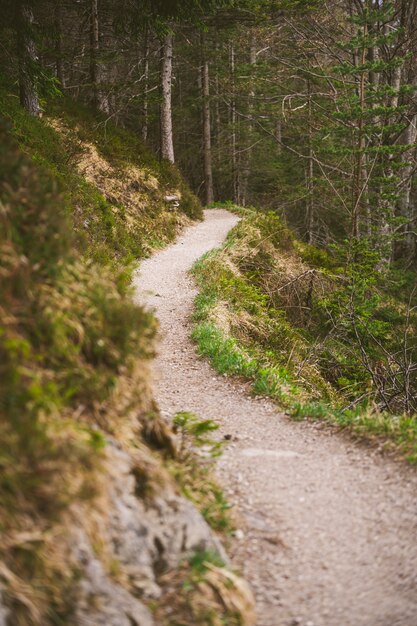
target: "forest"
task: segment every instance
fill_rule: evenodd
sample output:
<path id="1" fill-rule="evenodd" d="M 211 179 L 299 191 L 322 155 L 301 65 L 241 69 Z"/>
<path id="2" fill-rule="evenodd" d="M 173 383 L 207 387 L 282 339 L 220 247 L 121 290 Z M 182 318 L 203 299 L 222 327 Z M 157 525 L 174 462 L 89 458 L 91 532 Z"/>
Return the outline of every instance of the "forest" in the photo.
<path id="1" fill-rule="evenodd" d="M 415 626 L 415 499 L 417 452 L 417 0 L 0 0 L 0 626 L 240 626 Z M 344 470 L 334 474 L 334 510 L 357 512 L 351 528 L 347 513 L 328 525 L 329 506 L 323 480 L 337 456 Z M 282 460 L 313 455 L 311 444 L 318 445 L 315 464 L 293 473 Z M 316 577 L 317 556 L 311 545 L 322 540 L 327 564 Z M 295 515 L 308 490 L 324 502 Z M 305 562 L 284 559 L 288 544 L 305 552 Z M 265 573 L 257 541 L 265 541 L 272 574 Z M 380 490 L 387 507 L 376 514 L 371 497 Z M 356 540 L 354 527 L 365 536 L 376 536 L 374 549 Z M 340 542 L 341 566 L 329 546 Z M 249 460 L 258 453 L 264 459 L 256 469 Z M 363 485 L 363 466 L 369 468 L 369 483 Z M 262 520 L 276 499 L 269 524 Z M 368 570 L 359 568 L 368 549 Z M 375 562 L 381 552 L 381 581 Z"/>

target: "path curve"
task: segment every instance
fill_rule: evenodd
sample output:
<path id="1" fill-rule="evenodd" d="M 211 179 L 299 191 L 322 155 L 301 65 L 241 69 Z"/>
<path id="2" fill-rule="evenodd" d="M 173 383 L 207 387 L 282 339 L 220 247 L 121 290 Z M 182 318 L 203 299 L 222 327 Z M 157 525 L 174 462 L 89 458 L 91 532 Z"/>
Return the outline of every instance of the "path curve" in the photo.
<path id="1" fill-rule="evenodd" d="M 139 300 L 155 308 L 161 325 L 159 352 L 155 366 L 157 374 L 156 395 L 163 413 L 169 416 L 180 410 L 192 411 L 204 418 L 212 418 L 220 423 L 222 434 L 232 435 L 232 441 L 219 463 L 218 471 L 229 498 L 235 505 L 242 522 L 243 536 L 232 544 L 232 556 L 251 584 L 257 597 L 259 626 L 417 626 L 417 473 L 412 469 L 381 456 L 379 451 L 358 446 L 347 438 L 330 432 L 323 424 L 294 423 L 278 413 L 276 407 L 268 400 L 250 397 L 245 386 L 214 373 L 208 364 L 197 357 L 189 336 L 191 329 L 189 319 L 197 291 L 187 273 L 193 262 L 209 249 L 219 246 L 239 218 L 223 210 L 205 211 L 205 221 L 187 229 L 177 243 L 143 262 L 135 281 Z"/>

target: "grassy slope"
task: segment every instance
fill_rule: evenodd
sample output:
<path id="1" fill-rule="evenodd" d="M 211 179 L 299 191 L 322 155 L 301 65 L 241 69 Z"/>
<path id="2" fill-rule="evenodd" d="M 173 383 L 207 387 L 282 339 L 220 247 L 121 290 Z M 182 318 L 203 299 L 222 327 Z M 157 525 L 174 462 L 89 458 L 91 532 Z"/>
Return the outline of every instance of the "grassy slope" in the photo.
<path id="1" fill-rule="evenodd" d="M 67 526 L 87 521 L 101 486 L 107 434 L 143 457 L 145 467 L 165 466 L 178 481 L 179 487 L 197 503 L 216 528 L 224 530 L 228 523 L 224 511 L 227 506 L 218 487 L 189 479 L 201 474 L 193 451 L 167 462 L 166 455 L 172 454 L 172 437 L 153 402 L 149 384 L 147 362 L 152 354 L 156 324 L 152 316 L 133 303 L 129 286 L 133 260 L 172 240 L 185 221 L 201 216 L 201 207 L 172 166 L 159 163 L 133 136 L 108 124 L 87 110 L 64 100 L 56 101 L 42 120 L 29 118 L 20 108 L 15 94 L 3 86 L 0 94 L 0 150 L 0 506 L 0 589 L 12 613 L 12 626 L 43 626 L 71 623 L 80 573 L 70 565 Z M 177 580 L 188 579 L 187 595 L 193 591 L 192 571 L 183 566 Z M 179 210 L 172 211 L 164 196 L 175 193 L 181 197 Z M 190 604 L 179 582 L 176 597 L 186 613 Z M 193 613 L 197 624 L 204 607 Z M 147 464 L 150 455 L 157 459 Z"/>
<path id="2" fill-rule="evenodd" d="M 133 134 L 110 124 L 90 110 L 63 98 L 58 99 L 50 104 L 42 120 L 33 119 L 22 110 L 15 93 L 0 83 L 0 113 L 10 124 L 12 133 L 23 151 L 46 172 L 57 181 L 76 234 L 75 243 L 80 251 L 87 249 L 89 257 L 100 262 L 116 261 L 122 263 L 148 254 L 151 249 L 165 244 L 173 239 L 185 216 L 195 219 L 201 217 L 201 206 L 185 184 L 176 168 L 167 163 L 161 163 Z M 164 196 L 177 193 L 181 198 L 178 211 L 172 211 Z"/>
<path id="3" fill-rule="evenodd" d="M 372 383 L 351 335 L 343 326 L 343 308 L 340 315 L 340 329 L 333 329 L 335 303 L 339 304 L 343 286 L 342 271 L 326 253 L 298 241 L 276 215 L 241 209 L 242 219 L 221 249 L 205 256 L 193 268 L 201 291 L 196 301 L 194 336 L 201 354 L 208 357 L 219 372 L 242 376 L 252 380 L 254 394 L 271 396 L 296 419 L 322 418 L 367 437 L 377 436 L 388 444 L 393 443 L 411 462 L 417 462 L 417 421 L 414 417 L 387 414 L 378 410 L 372 401 Z M 385 292 L 385 301 L 375 308 L 374 317 L 389 350 L 390 342 L 403 331 L 404 317 L 397 313 L 404 305 Z M 384 355 L 376 352 L 372 358 L 382 359 Z M 364 394 L 366 401 L 356 402 Z"/>

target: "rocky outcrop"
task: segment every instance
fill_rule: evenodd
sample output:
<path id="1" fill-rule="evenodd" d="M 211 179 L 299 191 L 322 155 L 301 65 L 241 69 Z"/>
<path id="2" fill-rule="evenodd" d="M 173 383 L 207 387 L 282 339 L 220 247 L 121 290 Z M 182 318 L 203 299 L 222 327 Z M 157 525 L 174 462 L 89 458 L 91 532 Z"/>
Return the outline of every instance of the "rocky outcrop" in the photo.
<path id="1" fill-rule="evenodd" d="M 0 588 L 0 626 L 7 626 L 7 620 L 8 612 L 5 607 L 3 603 L 3 595 Z"/>
<path id="2" fill-rule="evenodd" d="M 134 454 L 129 454 L 115 442 L 110 441 L 107 450 L 109 472 L 106 488 L 106 510 L 99 514 L 105 516 L 100 539 L 108 559 L 100 559 L 92 548 L 92 539 L 84 529 L 78 529 L 73 539 L 73 559 L 77 568 L 82 570 L 83 576 L 79 586 L 79 598 L 76 615 L 76 623 L 80 626 L 153 626 L 154 620 L 146 605 L 147 600 L 160 598 L 163 591 L 157 580 L 163 572 L 176 569 L 185 557 L 199 550 L 215 550 L 226 563 L 227 557 L 221 544 L 194 505 L 176 492 L 174 484 L 169 481 L 159 489 L 157 495 L 145 498 L 138 496 L 138 479 L 134 472 L 137 462 Z M 117 576 L 110 575 L 104 564 L 109 558 L 118 564 L 119 571 Z"/>
<path id="3" fill-rule="evenodd" d="M 123 586 L 112 580 L 101 562 L 94 554 L 90 542 L 84 533 L 77 533 L 75 559 L 83 569 L 84 574 L 80 584 L 79 595 L 76 612 L 76 626 L 154 626 L 154 621 L 148 608 Z"/>

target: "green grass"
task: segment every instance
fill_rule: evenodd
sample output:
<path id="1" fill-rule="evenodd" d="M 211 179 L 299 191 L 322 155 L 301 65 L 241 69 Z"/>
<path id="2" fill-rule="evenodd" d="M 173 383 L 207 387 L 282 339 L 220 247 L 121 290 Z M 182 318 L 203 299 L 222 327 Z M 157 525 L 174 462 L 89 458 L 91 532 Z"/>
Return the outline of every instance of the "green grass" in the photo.
<path id="1" fill-rule="evenodd" d="M 202 214 L 201 205 L 189 190 L 175 167 L 168 163 L 160 163 L 134 134 L 105 122 L 103 118 L 86 107 L 65 98 L 58 98 L 47 105 L 44 119 L 32 118 L 20 107 L 18 98 L 10 84 L 0 81 L 0 114 L 8 124 L 21 149 L 55 181 L 63 196 L 66 212 L 72 222 L 76 234 L 75 243 L 82 254 L 87 247 L 89 257 L 103 264 L 119 264 L 126 265 L 133 260 L 147 256 L 151 250 L 173 240 L 178 230 L 178 220 L 175 212 L 171 212 L 164 199 L 167 193 L 178 190 L 182 197 L 178 211 L 192 218 L 200 218 Z M 126 179 L 126 167 L 137 166 L 143 173 L 145 182 L 147 176 L 156 177 L 159 182 L 158 190 L 138 189 L 146 200 L 144 208 L 134 213 L 134 223 L 132 228 L 128 228 L 126 217 L 129 211 L 117 197 L 108 197 L 79 173 L 76 166 L 85 151 L 87 143 L 94 145 L 98 152 L 116 170 L 115 179 Z M 49 124 L 49 120 L 57 120 L 70 131 L 64 136 Z"/>
<path id="2" fill-rule="evenodd" d="M 146 424 L 152 407 L 147 368 L 139 365 L 152 356 L 156 322 L 151 314 L 133 303 L 130 284 L 133 261 L 174 239 L 185 215 L 199 217 L 202 209 L 173 167 L 158 162 L 131 133 L 112 127 L 89 111 L 63 98 L 48 106 L 45 118 L 35 119 L 23 112 L 10 85 L 0 85 L 0 202 L 0 533 L 2 537 L 0 555 L 3 596 L 13 615 L 13 626 L 48 626 L 71 621 L 76 601 L 75 594 L 80 574 L 71 564 L 68 526 L 87 523 L 95 500 L 103 486 L 106 437 L 121 438 L 121 445 L 137 445 L 141 426 Z M 106 195 L 82 176 L 77 165 L 90 144 L 112 169 L 114 181 L 126 183 L 126 203 Z M 226 504 L 221 491 L 214 486 L 205 502 L 207 519 L 226 527 Z M 176 189 L 183 195 L 179 212 L 170 211 L 164 198 L 167 191 Z M 49 122 L 56 119 L 72 133 L 57 132 Z M 134 195 L 143 200 L 139 209 L 129 202 Z M 84 519 L 69 523 L 69 512 Z M 128 175 L 131 168 L 136 167 L 137 181 Z"/>
<path id="3" fill-rule="evenodd" d="M 379 411 L 370 397 L 361 401 L 355 401 L 368 388 L 369 382 L 360 363 L 360 355 L 348 340 L 330 337 L 322 339 L 324 346 L 313 359 L 309 358 L 310 351 L 321 338 L 320 333 L 325 326 L 319 295 L 313 294 L 317 301 L 307 319 L 293 311 L 293 293 L 278 297 L 282 286 L 276 281 L 291 282 L 294 274 L 285 275 L 285 271 L 301 274 L 308 269 L 318 268 L 326 298 L 337 283 L 338 261 L 325 252 L 298 242 L 286 229 L 277 216 L 245 209 L 242 213 L 242 220 L 229 235 L 225 244 L 218 250 L 207 254 L 194 265 L 193 273 L 201 290 L 195 302 L 193 338 L 201 355 L 208 358 L 218 373 L 242 377 L 251 381 L 253 394 L 271 397 L 295 419 L 324 419 L 359 436 L 376 440 L 397 451 L 410 462 L 417 463 L 417 416 L 395 415 Z M 400 324 L 404 318 L 393 304 L 376 309 L 374 326 L 385 332 L 387 323 Z M 302 298 L 305 293 L 301 288 L 296 295 Z"/>
<path id="4" fill-rule="evenodd" d="M 230 535 L 234 529 L 233 521 L 230 513 L 231 505 L 227 500 L 223 490 L 214 477 L 212 471 L 213 462 L 222 452 L 224 445 L 224 441 L 213 438 L 212 434 L 218 430 L 218 424 L 211 420 L 202 420 L 192 413 L 186 412 L 180 412 L 173 417 L 173 425 L 179 441 L 176 457 L 169 464 L 170 471 L 179 485 L 183 494 L 196 505 L 209 525 L 216 531 L 225 535 Z"/>
<path id="5" fill-rule="evenodd" d="M 240 345 L 235 338 L 226 335 L 211 322 L 202 322 L 194 327 L 192 334 L 193 340 L 197 343 L 199 354 L 208 358 L 218 373 L 240 376 L 251 380 L 253 392 L 257 395 L 265 395 L 280 401 L 285 406 L 291 406 L 291 394 L 297 397 L 297 387 L 290 378 L 289 372 L 282 368 L 264 365 L 265 361 L 252 350 L 252 355 Z"/>

